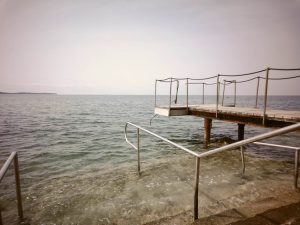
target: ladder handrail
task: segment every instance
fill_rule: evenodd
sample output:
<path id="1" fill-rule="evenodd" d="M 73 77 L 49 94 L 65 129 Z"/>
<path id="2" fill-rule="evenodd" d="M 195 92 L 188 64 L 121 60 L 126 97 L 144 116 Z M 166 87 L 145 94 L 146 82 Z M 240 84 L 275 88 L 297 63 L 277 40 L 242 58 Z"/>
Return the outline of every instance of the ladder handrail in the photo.
<path id="1" fill-rule="evenodd" d="M 299 147 L 295 147 L 273 144 L 258 142 L 258 141 L 273 137 L 280 135 L 298 130 L 300 130 L 300 123 L 298 123 L 285 127 L 262 134 L 243 140 L 224 146 L 202 153 L 197 153 L 191 150 L 165 138 L 159 135 L 140 126 L 130 122 L 126 122 L 124 130 L 126 142 L 132 146 L 133 148 L 137 150 L 138 157 L 138 171 L 140 174 L 140 130 L 141 130 L 172 145 L 192 155 L 196 158 L 195 177 L 194 202 L 194 220 L 198 220 L 198 205 L 199 175 L 200 159 L 204 157 L 213 155 L 227 150 L 231 150 L 235 148 L 240 147 L 242 157 L 243 173 L 245 169 L 244 158 L 243 146 L 251 143 L 260 145 L 264 145 L 276 147 L 286 148 L 295 150 L 295 160 L 294 183 L 294 187 L 297 188 L 298 179 L 299 161 L 299 155 L 300 149 Z M 128 124 L 136 128 L 137 128 L 137 146 L 128 140 L 127 131 Z"/>

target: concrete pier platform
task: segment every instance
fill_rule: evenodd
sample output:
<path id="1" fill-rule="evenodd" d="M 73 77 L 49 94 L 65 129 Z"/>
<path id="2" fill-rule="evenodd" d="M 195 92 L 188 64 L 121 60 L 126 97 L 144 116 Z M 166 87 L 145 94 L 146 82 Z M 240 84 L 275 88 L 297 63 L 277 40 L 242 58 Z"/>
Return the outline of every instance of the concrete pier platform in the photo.
<path id="1" fill-rule="evenodd" d="M 208 118 L 227 121 L 230 122 L 246 124 L 259 126 L 274 127 L 283 127 L 295 123 L 300 122 L 300 111 L 275 110 L 271 109 L 267 109 L 266 114 L 266 120 L 263 126 L 263 119 L 264 115 L 262 109 L 246 107 L 240 107 L 218 106 L 218 111 L 215 104 L 206 104 L 204 105 L 189 105 L 188 107 L 184 106 L 171 106 L 173 107 L 159 106 L 155 107 L 155 114 L 165 116 L 183 116 L 190 115 L 199 117 Z"/>
<path id="2" fill-rule="evenodd" d="M 156 115 L 167 116 L 193 116 L 200 117 L 204 118 L 204 146 L 207 147 L 210 141 L 210 136 L 212 125 L 213 120 L 219 120 L 238 124 L 238 140 L 243 140 L 244 136 L 244 131 L 245 125 L 248 125 L 264 127 L 284 127 L 296 123 L 300 122 L 300 111 L 277 110 L 271 109 L 267 109 L 265 116 L 262 109 L 245 107 L 239 107 L 223 106 L 219 105 L 217 109 L 215 104 L 204 104 L 202 105 L 176 106 L 156 106 L 154 112 Z"/>

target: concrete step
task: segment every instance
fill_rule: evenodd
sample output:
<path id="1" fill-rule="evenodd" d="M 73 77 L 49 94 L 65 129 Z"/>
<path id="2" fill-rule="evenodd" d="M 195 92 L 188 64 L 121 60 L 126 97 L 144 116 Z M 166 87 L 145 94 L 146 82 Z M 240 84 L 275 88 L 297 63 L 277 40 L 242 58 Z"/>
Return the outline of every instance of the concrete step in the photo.
<path id="1" fill-rule="evenodd" d="M 277 225 L 281 224 L 288 225 L 300 225 L 300 190 L 295 190 L 280 195 L 275 197 L 263 199 L 247 203 L 238 208 L 231 209 L 223 211 L 223 212 L 206 217 L 201 218 L 197 221 L 193 221 L 193 215 L 192 211 L 186 211 L 177 215 L 172 216 L 148 223 L 145 225 L 170 225 L 168 224 L 177 225 L 246 225 Z M 200 214 L 201 217 L 201 211 Z"/>
<path id="2" fill-rule="evenodd" d="M 299 202 L 291 204 L 277 208 L 269 210 L 268 210 L 253 217 L 238 221 L 237 222 L 229 223 L 231 225 L 264 225 L 280 225 L 278 224 L 300 225 L 300 200 Z"/>

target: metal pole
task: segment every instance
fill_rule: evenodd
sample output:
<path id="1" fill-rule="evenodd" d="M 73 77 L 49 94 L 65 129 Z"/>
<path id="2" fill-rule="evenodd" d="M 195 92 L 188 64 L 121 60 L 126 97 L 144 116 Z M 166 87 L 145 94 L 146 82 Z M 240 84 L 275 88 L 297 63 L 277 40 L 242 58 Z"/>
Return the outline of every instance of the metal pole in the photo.
<path id="1" fill-rule="evenodd" d="M 297 188 L 298 188 L 298 178 L 299 162 L 299 152 L 300 150 L 296 150 L 295 153 L 295 164 L 294 179 L 294 187 Z"/>
<path id="2" fill-rule="evenodd" d="M 2 212 L 0 208 L 0 225 L 3 225 L 2 218 Z"/>
<path id="3" fill-rule="evenodd" d="M 259 86 L 260 78 L 258 75 L 257 79 L 258 77 L 257 86 L 256 95 L 256 99 L 255 108 L 257 108 L 258 100 Z"/>
<path id="4" fill-rule="evenodd" d="M 205 84 L 204 83 L 202 84 L 203 86 L 202 99 L 202 104 L 204 104 L 204 86 Z"/>
<path id="5" fill-rule="evenodd" d="M 0 171 L 0 182 L 1 182 L 9 167 L 14 159 L 14 158 L 17 153 L 18 152 L 12 152 L 8 158 L 5 162 Z"/>
<path id="6" fill-rule="evenodd" d="M 226 84 L 226 80 L 224 80 L 223 87 L 223 92 L 222 101 L 222 105 L 223 107 L 224 100 L 225 88 Z"/>
<path id="7" fill-rule="evenodd" d="M 198 198 L 199 182 L 199 174 L 200 162 L 200 158 L 198 157 L 196 157 L 195 179 L 195 184 L 194 201 L 194 220 L 197 220 L 198 218 Z"/>
<path id="8" fill-rule="evenodd" d="M 236 105 L 236 80 L 234 80 L 234 86 L 235 84 L 234 89 L 234 108 Z"/>
<path id="9" fill-rule="evenodd" d="M 169 108 L 171 108 L 171 101 L 172 87 L 172 78 L 169 79 L 171 79 L 170 84 L 170 90 L 169 103 Z"/>
<path id="10" fill-rule="evenodd" d="M 141 129 L 137 128 L 137 152 L 138 166 L 138 172 L 140 175 L 140 130 Z"/>
<path id="11" fill-rule="evenodd" d="M 241 157 L 242 161 L 242 172 L 244 175 L 245 171 L 245 163 L 244 154 L 244 150 L 243 146 L 240 146 Z"/>
<path id="12" fill-rule="evenodd" d="M 187 87 L 186 85 L 186 105 L 188 111 L 189 97 L 189 92 L 188 94 L 189 90 L 188 88 L 189 84 L 189 80 L 187 77 L 186 81 L 187 79 L 186 83 Z"/>
<path id="13" fill-rule="evenodd" d="M 24 219 L 23 218 L 23 211 L 22 204 L 21 187 L 20 183 L 19 168 L 18 159 L 18 155 L 16 154 L 14 158 L 14 168 L 15 174 L 16 190 L 17 203 L 18 209 L 18 215 L 20 220 Z"/>
<path id="14" fill-rule="evenodd" d="M 266 78 L 265 89 L 264 104 L 263 119 L 263 125 L 265 125 L 266 114 L 267 100 L 268 86 L 269 70 L 269 66 L 266 70 Z"/>
<path id="15" fill-rule="evenodd" d="M 217 89 L 216 104 L 216 119 L 218 115 L 218 111 L 219 97 L 219 73 L 217 76 Z"/>
<path id="16" fill-rule="evenodd" d="M 157 104 L 157 98 L 156 100 L 157 96 L 156 97 L 157 93 L 157 80 L 155 80 L 155 104 L 154 104 L 156 108 Z"/>

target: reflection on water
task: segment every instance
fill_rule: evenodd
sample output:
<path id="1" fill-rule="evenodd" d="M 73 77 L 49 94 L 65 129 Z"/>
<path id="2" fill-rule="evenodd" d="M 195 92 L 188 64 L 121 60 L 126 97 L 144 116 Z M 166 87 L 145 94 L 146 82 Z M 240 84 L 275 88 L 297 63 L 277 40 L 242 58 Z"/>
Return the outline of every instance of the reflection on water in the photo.
<path id="1" fill-rule="evenodd" d="M 18 150 L 20 154 L 21 174 L 23 191 L 25 214 L 33 224 L 139 224 L 193 209 L 193 192 L 195 159 L 145 134 L 141 136 L 142 175 L 138 176 L 136 172 L 136 152 L 124 142 L 123 128 L 126 121 L 135 122 L 195 151 L 202 151 L 202 118 L 184 117 L 171 118 L 159 117 L 154 119 L 151 129 L 148 124 L 153 112 L 152 96 L 22 96 L 0 96 L 0 159 L 2 164 L 11 151 Z M 245 202 L 275 194 L 292 186 L 293 152 L 251 145 L 247 149 L 245 176 L 240 173 L 241 165 L 239 152 L 235 150 L 201 160 L 200 193 L 200 203 L 201 217 L 229 208 L 235 207 Z M 10 170 L 1 184 L 1 204 L 4 208 L 3 216 L 7 224 L 12 224 L 16 216 L 13 173 Z M 237 138 L 237 125 L 214 121 L 212 130 L 213 148 Z M 269 140 L 274 143 L 283 143 L 299 147 L 299 134 L 295 133 Z M 246 126 L 245 138 L 249 137 L 269 130 Z M 279 97 L 273 101 L 275 105 L 286 101 L 286 97 Z M 288 97 L 289 101 L 294 101 L 293 106 L 299 105 L 299 98 Z M 135 132 L 133 128 L 129 138 L 135 141 Z M 266 158 L 252 157 L 253 153 L 259 154 Z M 242 104 L 248 101 L 247 97 L 239 100 Z"/>

